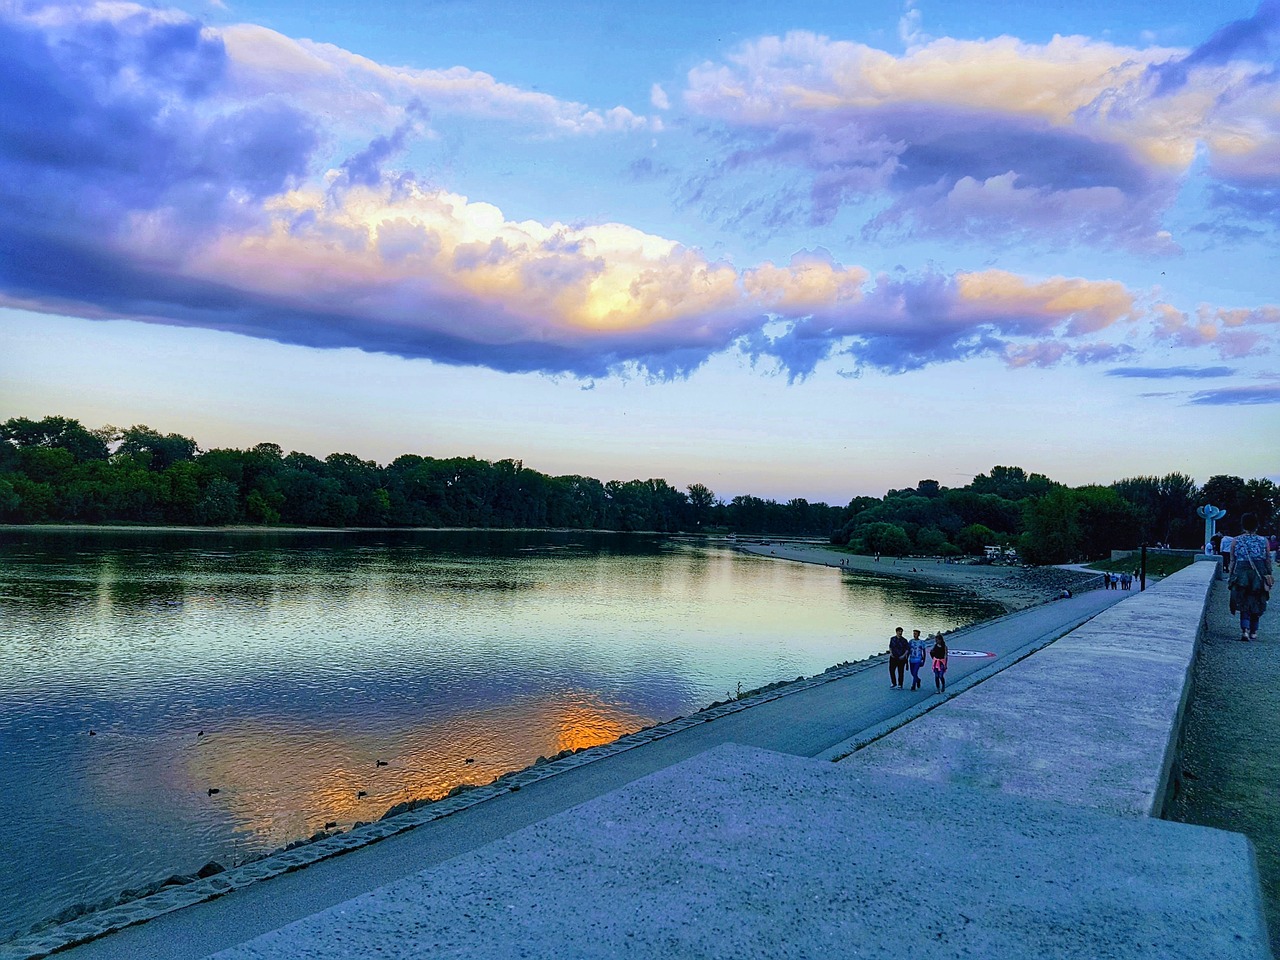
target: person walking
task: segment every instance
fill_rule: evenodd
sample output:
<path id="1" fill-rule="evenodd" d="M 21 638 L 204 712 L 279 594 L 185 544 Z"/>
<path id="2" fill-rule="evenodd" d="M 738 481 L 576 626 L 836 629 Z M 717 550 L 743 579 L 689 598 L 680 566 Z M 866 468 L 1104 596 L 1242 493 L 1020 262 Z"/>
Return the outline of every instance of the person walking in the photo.
<path id="1" fill-rule="evenodd" d="M 946 643 L 942 633 L 938 632 L 934 638 L 933 646 L 931 651 L 932 665 L 937 693 L 944 693 L 946 682 L 945 678 L 948 662 L 948 652 Z"/>
<path id="2" fill-rule="evenodd" d="M 913 630 L 913 637 L 908 641 L 909 647 L 909 654 L 908 663 L 913 680 L 912 690 L 918 690 L 921 686 L 921 681 L 919 675 L 920 670 L 924 664 L 928 647 L 928 641 L 920 637 L 921 630 Z"/>
<path id="3" fill-rule="evenodd" d="M 905 671 L 910 648 L 908 640 L 903 636 L 903 627 L 897 627 L 894 636 L 889 639 L 889 669 L 891 680 L 891 688 L 902 689 L 904 685 Z"/>
<path id="4" fill-rule="evenodd" d="M 1231 612 L 1240 615 L 1241 641 L 1256 641 L 1259 621 L 1266 609 L 1270 591 L 1274 585 L 1274 579 L 1268 541 L 1257 534 L 1257 519 L 1254 513 L 1245 513 L 1241 518 L 1242 533 L 1232 540 L 1230 558 L 1231 571 L 1228 581 Z"/>

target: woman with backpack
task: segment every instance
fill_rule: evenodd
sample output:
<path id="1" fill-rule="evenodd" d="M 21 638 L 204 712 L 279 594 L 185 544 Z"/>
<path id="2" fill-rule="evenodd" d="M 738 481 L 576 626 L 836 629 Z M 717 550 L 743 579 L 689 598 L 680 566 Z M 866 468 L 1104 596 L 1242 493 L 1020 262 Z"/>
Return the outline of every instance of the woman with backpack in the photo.
<path id="1" fill-rule="evenodd" d="M 935 679 L 936 693 L 945 693 L 945 677 L 948 659 L 948 652 L 945 640 L 942 633 L 938 632 L 935 637 L 931 653 L 933 671 Z"/>
<path id="2" fill-rule="evenodd" d="M 1270 590 L 1275 585 L 1268 541 L 1257 534 L 1257 519 L 1255 513 L 1244 513 L 1241 518 L 1242 533 L 1231 542 L 1229 586 L 1230 595 L 1230 610 L 1240 615 L 1241 641 L 1256 641 L 1259 621 L 1266 608 Z"/>

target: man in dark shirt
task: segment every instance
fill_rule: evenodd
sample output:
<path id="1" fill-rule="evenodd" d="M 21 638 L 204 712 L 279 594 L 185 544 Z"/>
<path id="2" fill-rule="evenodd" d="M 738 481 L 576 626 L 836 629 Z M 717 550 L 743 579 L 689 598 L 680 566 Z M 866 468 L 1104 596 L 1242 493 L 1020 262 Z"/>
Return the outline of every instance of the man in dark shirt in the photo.
<path id="1" fill-rule="evenodd" d="M 904 685 L 905 671 L 909 653 L 909 642 L 903 634 L 904 627 L 897 627 L 894 635 L 889 642 L 889 668 L 891 680 L 891 688 L 903 689 Z"/>

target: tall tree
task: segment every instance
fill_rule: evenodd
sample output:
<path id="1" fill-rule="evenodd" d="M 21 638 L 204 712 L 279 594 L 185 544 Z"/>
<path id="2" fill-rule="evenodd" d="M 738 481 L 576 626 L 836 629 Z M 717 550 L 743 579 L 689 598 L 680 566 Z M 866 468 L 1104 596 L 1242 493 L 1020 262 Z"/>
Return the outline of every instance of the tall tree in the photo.
<path id="1" fill-rule="evenodd" d="M 19 448 L 54 448 L 67 450 L 76 461 L 105 460 L 108 455 L 107 446 L 103 439 L 84 427 L 78 420 L 57 416 L 48 416 L 39 421 L 33 421 L 27 418 L 13 418 L 0 424 L 0 441 Z"/>

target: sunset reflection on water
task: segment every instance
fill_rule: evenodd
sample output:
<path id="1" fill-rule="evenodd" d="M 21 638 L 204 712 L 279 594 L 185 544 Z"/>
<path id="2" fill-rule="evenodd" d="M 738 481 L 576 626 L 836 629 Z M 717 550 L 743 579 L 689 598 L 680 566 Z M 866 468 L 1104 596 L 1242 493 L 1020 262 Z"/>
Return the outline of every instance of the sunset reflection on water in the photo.
<path id="1" fill-rule="evenodd" d="M 396 804 L 411 800 L 438 799 L 460 784 L 487 784 L 500 775 L 529 765 L 538 757 L 607 743 L 656 720 L 611 706 L 589 693 L 535 698 L 442 721 L 414 725 L 389 738 L 325 728 L 298 729 L 277 724 L 247 723 L 210 731 L 182 749 L 181 775 L 173 786 L 195 797 L 213 786 L 220 792 L 209 800 L 227 810 L 237 830 L 275 847 L 333 825 L 348 829 L 354 822 L 375 820 Z M 110 783 L 98 781 L 110 793 Z"/>

